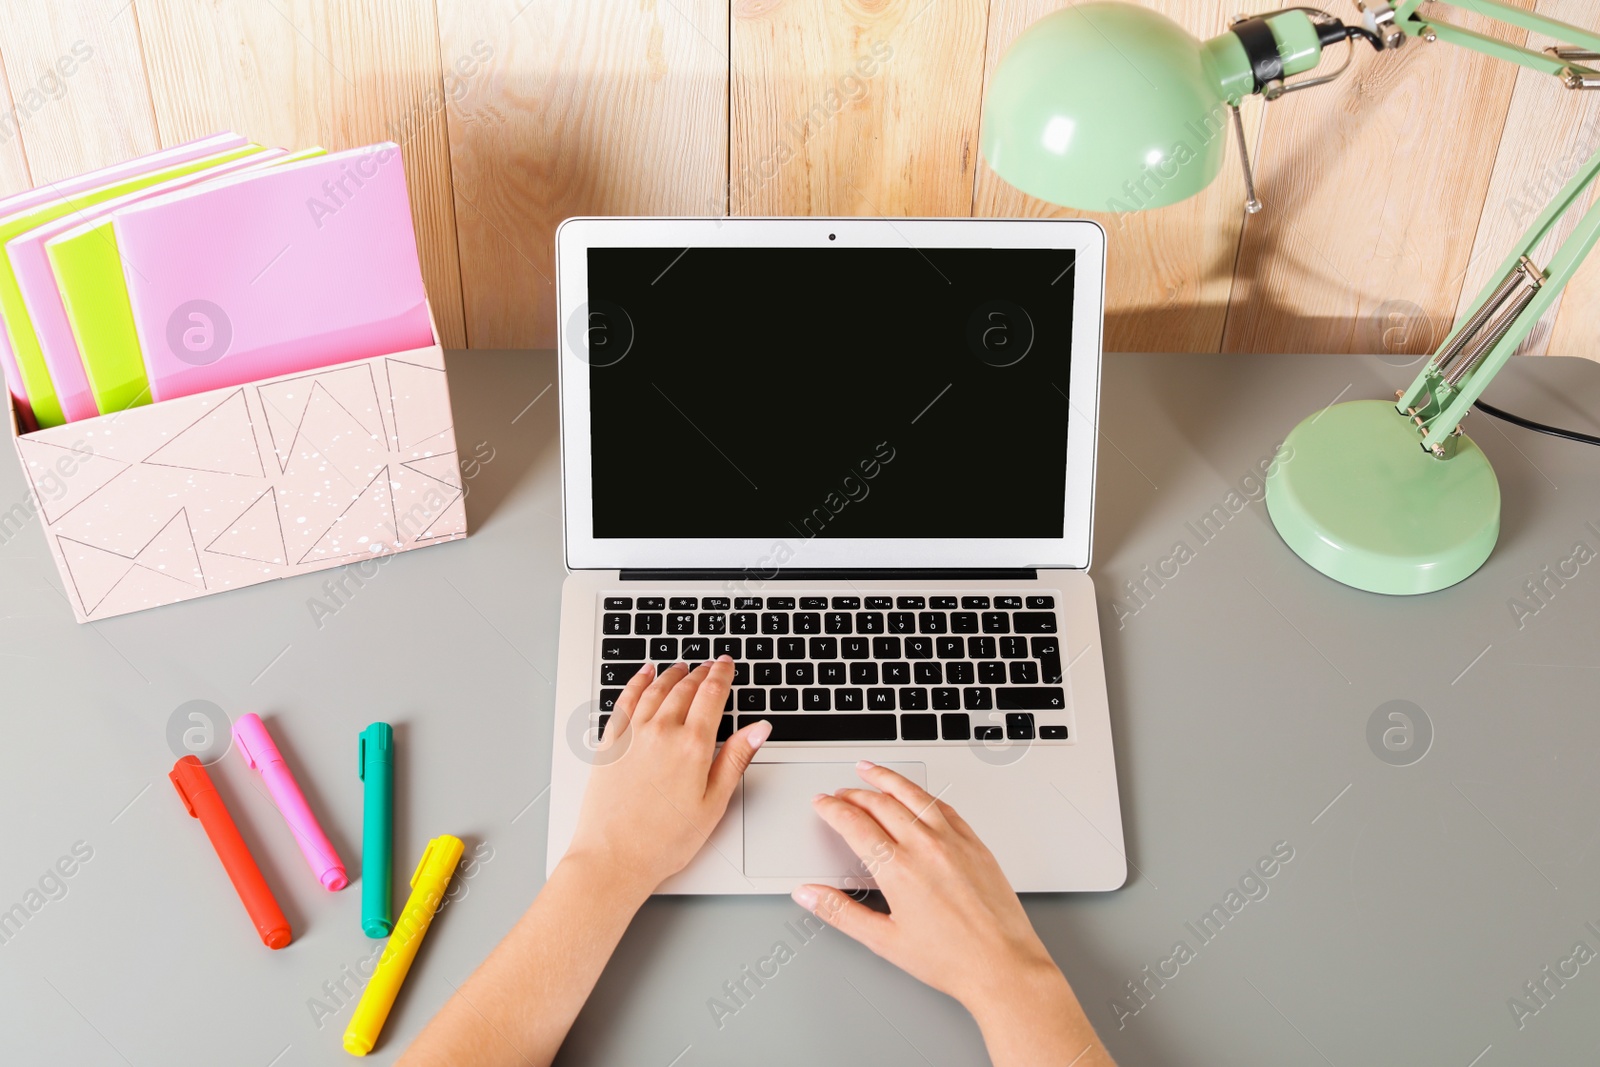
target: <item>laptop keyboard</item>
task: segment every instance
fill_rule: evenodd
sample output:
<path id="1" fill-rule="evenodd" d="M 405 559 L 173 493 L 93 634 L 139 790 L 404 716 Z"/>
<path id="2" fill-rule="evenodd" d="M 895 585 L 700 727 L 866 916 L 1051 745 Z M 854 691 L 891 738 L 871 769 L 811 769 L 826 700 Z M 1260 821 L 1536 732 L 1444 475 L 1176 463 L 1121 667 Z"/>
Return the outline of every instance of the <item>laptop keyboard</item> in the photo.
<path id="1" fill-rule="evenodd" d="M 626 683 L 647 660 L 662 669 L 682 660 L 692 665 L 726 654 L 735 660 L 735 676 L 717 739 L 764 718 L 774 724 L 770 742 L 938 743 L 1068 741 L 1069 720 L 1055 598 L 1049 595 L 952 595 L 718 596 L 603 596 L 598 676 L 599 727 L 602 731 Z"/>

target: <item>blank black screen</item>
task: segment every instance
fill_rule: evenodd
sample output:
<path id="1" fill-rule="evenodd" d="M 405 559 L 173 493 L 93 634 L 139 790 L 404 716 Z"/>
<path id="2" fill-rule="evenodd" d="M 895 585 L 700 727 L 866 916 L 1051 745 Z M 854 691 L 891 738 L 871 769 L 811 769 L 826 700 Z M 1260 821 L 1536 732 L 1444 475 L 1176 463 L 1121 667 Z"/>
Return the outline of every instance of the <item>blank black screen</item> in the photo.
<path id="1" fill-rule="evenodd" d="M 594 535 L 598 538 L 996 538 L 1061 536 L 1064 519 L 1074 252 L 1057 249 L 821 248 L 596 248 L 588 251 L 589 304 L 569 325 L 569 342 L 590 361 Z"/>

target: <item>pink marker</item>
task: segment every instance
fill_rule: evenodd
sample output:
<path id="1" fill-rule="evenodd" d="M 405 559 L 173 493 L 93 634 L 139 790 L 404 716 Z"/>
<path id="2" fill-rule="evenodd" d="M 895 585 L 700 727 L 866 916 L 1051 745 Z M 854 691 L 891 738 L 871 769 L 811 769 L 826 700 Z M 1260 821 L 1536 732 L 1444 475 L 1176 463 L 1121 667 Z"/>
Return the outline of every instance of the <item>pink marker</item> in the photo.
<path id="1" fill-rule="evenodd" d="M 349 881 L 344 866 L 306 801 L 294 777 L 259 716 L 249 712 L 233 725 L 232 734 L 248 767 L 261 773 L 271 797 L 290 828 L 306 860 L 325 888 L 333 892 L 345 888 Z"/>

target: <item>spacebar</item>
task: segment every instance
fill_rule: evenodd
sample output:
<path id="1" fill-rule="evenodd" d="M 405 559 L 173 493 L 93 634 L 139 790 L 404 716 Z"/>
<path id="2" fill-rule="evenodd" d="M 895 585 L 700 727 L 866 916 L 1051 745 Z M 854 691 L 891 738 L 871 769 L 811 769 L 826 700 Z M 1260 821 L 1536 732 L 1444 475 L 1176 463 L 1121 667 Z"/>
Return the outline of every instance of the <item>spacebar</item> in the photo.
<path id="1" fill-rule="evenodd" d="M 764 719 L 772 724 L 773 730 L 769 740 L 778 742 L 855 741 L 897 740 L 896 717 L 892 714 L 853 713 L 849 714 L 779 714 L 767 716 L 752 714 L 739 715 L 739 729 Z"/>

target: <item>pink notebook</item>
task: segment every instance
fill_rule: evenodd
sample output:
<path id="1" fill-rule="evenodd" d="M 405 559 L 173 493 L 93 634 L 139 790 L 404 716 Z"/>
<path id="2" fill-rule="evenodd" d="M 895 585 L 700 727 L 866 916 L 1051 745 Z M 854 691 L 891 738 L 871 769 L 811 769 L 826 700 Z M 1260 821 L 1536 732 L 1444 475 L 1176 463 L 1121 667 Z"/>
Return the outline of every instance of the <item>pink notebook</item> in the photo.
<path id="1" fill-rule="evenodd" d="M 9 257 L 41 351 L 66 419 L 70 422 L 99 414 L 45 247 L 48 239 L 130 204 L 273 161 L 287 154 L 285 149 L 273 147 L 73 213 L 61 219 L 29 231 L 5 245 L 4 253 Z M 138 271 L 138 261 L 127 262 L 129 272 Z"/>
<path id="2" fill-rule="evenodd" d="M 114 183 L 121 180 L 245 145 L 247 139 L 231 132 L 222 132 L 206 138 L 192 141 L 91 172 L 42 185 L 0 200 L 0 217 L 31 209 L 43 203 Z M 22 412 L 31 411 L 9 341 L 4 330 L 0 328 L 0 360 L 10 390 Z"/>
<path id="3" fill-rule="evenodd" d="M 111 217 L 124 262 L 140 264 L 139 272 L 126 271 L 130 301 L 155 401 L 354 360 L 431 346 L 434 342 L 420 270 L 400 149 L 396 144 L 384 143 L 225 178 L 119 209 Z"/>

